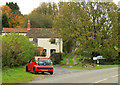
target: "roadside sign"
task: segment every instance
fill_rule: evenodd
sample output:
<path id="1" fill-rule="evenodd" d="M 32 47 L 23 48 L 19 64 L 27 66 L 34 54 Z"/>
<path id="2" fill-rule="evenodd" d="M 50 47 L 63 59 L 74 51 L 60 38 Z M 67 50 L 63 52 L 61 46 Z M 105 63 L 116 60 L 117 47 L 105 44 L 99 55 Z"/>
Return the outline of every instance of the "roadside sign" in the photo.
<path id="1" fill-rule="evenodd" d="M 97 57 L 93 57 L 93 60 L 97 60 Z"/>
<path id="2" fill-rule="evenodd" d="M 103 56 L 97 56 L 97 59 L 103 59 Z"/>
<path id="3" fill-rule="evenodd" d="M 92 59 L 97 61 L 97 66 L 99 66 L 100 61 L 98 60 L 102 59 L 106 59 L 102 57 L 104 56 L 98 56 L 96 57 L 92 57 L 94 58 Z"/>

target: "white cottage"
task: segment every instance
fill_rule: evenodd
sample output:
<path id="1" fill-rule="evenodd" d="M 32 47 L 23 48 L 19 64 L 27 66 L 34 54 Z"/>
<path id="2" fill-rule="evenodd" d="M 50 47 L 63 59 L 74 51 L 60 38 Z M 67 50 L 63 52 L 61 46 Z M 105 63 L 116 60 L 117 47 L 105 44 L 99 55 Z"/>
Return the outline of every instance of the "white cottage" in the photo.
<path id="1" fill-rule="evenodd" d="M 29 37 L 30 42 L 31 41 L 34 41 L 37 45 L 38 50 L 39 48 L 40 54 L 44 51 L 46 55 L 46 57 L 50 57 L 51 53 L 53 53 L 54 50 L 57 54 L 58 53 L 61 52 L 62 54 L 63 47 L 63 43 L 62 38 L 57 35 L 53 33 L 52 28 L 30 28 L 30 23 L 28 20 L 28 28 L 3 28 L 2 35 L 6 35 L 4 34 L 13 32 L 18 33 L 20 33 L 18 34 L 23 35 Z"/>

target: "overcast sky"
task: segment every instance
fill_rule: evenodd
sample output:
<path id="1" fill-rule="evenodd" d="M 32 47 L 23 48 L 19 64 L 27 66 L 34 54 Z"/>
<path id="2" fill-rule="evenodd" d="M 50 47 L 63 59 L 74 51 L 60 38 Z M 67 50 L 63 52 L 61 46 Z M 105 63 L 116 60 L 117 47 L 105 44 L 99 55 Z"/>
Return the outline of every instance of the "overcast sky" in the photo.
<path id="1" fill-rule="evenodd" d="M 29 14 L 33 9 L 38 7 L 40 4 L 40 3 L 45 2 L 56 2 L 56 3 L 60 1 L 60 0 L 1 0 L 0 2 L 0 6 L 5 5 L 7 1 L 8 2 L 17 2 L 18 5 L 22 14 Z M 114 0 L 112 1 L 116 3 L 115 4 L 119 5 L 118 4 L 118 3 L 120 0 Z M 61 0 L 63 1 L 69 1 L 67 0 Z"/>

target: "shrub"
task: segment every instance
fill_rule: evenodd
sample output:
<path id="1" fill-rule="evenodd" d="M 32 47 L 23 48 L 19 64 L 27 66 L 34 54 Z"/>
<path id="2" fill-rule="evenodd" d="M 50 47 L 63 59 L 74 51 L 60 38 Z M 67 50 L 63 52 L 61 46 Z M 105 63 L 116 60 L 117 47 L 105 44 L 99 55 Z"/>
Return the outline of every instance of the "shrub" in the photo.
<path id="1" fill-rule="evenodd" d="M 55 43 L 55 39 L 52 38 L 48 41 L 52 43 L 50 44 L 54 44 Z"/>
<path id="2" fill-rule="evenodd" d="M 36 49 L 35 47 L 34 49 L 33 42 L 29 41 L 30 40 L 26 37 L 25 36 L 13 33 L 10 34 L 7 34 L 2 37 L 2 66 L 6 66 L 10 67 L 24 65 L 26 62 L 27 61 L 32 57 L 34 56 Z"/>
<path id="3" fill-rule="evenodd" d="M 62 55 L 64 57 L 66 57 L 68 53 L 67 52 L 63 52 Z"/>
<path id="4" fill-rule="evenodd" d="M 59 64 L 62 59 L 63 61 L 62 54 L 63 53 L 55 53 L 51 54 L 50 58 L 52 61 L 54 65 Z"/>

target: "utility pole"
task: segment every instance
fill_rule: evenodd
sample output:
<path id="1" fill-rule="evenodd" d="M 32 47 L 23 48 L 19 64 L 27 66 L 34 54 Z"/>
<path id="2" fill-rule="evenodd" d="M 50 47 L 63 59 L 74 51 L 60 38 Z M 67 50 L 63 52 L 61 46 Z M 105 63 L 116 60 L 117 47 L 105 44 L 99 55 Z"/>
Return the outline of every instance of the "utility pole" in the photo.
<path id="1" fill-rule="evenodd" d="M 2 33 L 2 11 L 0 6 L 0 36 Z"/>
<path id="2" fill-rule="evenodd" d="M 0 6 L 0 75 L 2 75 L 2 36 L 1 38 L 2 30 L 2 11 Z M 0 76 L 0 84 L 2 84 L 2 76 Z"/>

